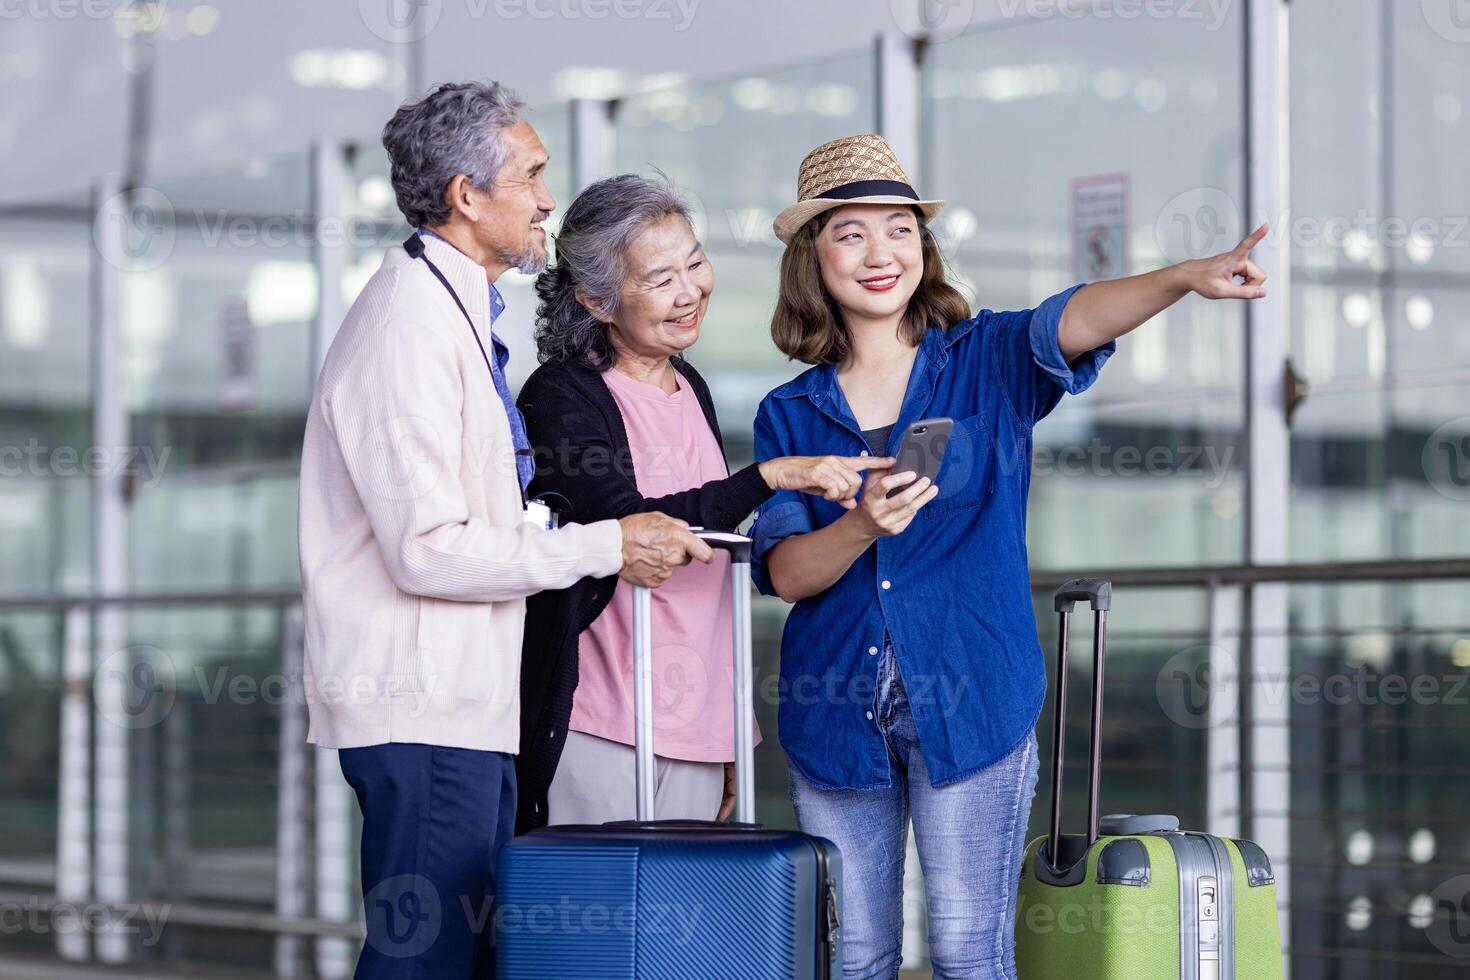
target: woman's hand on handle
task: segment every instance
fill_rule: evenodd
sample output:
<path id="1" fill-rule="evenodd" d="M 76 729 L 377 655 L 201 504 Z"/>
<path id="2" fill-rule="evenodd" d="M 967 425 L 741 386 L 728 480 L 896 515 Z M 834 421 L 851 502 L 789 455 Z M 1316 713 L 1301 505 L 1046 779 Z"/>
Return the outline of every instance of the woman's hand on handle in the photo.
<path id="1" fill-rule="evenodd" d="M 894 460 L 888 457 L 847 457 L 825 455 L 779 457 L 759 464 L 759 469 L 768 486 L 774 490 L 783 489 L 804 492 L 838 503 L 850 510 L 856 507 L 856 497 L 863 484 L 861 471 L 875 467 L 882 468 L 892 467 Z"/>
<path id="2" fill-rule="evenodd" d="M 708 564 L 714 558 L 711 547 L 692 533 L 687 522 L 669 517 L 658 512 L 632 514 L 618 520 L 622 530 L 622 566 L 619 576 L 636 586 L 655 588 L 664 584 L 678 567 L 694 559 Z"/>

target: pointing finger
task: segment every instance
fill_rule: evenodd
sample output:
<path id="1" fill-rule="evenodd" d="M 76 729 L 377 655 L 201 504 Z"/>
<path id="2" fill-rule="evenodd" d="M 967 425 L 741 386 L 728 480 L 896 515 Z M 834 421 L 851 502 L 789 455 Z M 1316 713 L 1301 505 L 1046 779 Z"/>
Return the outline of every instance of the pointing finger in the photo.
<path id="1" fill-rule="evenodd" d="M 1269 224 L 1262 224 L 1258 229 L 1240 243 L 1235 250 L 1236 254 L 1243 255 L 1247 254 L 1266 237 L 1269 231 Z"/>

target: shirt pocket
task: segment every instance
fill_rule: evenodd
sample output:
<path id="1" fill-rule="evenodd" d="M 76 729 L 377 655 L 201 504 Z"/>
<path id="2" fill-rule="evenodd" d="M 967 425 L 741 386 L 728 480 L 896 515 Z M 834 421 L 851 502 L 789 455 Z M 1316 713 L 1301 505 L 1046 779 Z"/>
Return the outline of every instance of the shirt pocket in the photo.
<path id="1" fill-rule="evenodd" d="M 994 429 L 984 412 L 955 422 L 936 481 L 940 489 L 936 498 L 923 508 L 921 513 L 929 520 L 954 511 L 982 506 L 995 491 L 995 463 L 997 452 Z"/>

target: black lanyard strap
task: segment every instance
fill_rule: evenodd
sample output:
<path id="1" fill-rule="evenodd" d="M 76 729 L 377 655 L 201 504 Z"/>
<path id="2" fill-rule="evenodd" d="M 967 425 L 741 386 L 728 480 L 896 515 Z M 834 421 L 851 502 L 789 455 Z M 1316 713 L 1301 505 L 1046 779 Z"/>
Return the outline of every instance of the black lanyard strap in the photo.
<path id="1" fill-rule="evenodd" d="M 494 372 L 480 336 L 469 313 L 454 289 L 442 272 L 427 256 L 424 243 L 419 233 L 414 233 L 402 245 L 411 257 L 423 259 L 431 271 L 449 293 L 470 327 L 478 345 L 487 368 L 494 379 Z"/>
<path id="2" fill-rule="evenodd" d="M 416 232 L 403 242 L 404 250 L 413 258 L 423 260 L 434 275 L 449 293 L 468 324 L 480 350 L 482 357 L 494 384 L 495 372 L 472 318 L 453 287 L 439 268 L 428 258 L 423 240 L 420 234 Z M 524 507 L 527 502 L 524 488 L 517 468 L 516 481 Z M 515 447 L 513 439 L 514 456 L 534 455 L 533 450 Z M 499 393 L 497 385 L 497 397 Z"/>

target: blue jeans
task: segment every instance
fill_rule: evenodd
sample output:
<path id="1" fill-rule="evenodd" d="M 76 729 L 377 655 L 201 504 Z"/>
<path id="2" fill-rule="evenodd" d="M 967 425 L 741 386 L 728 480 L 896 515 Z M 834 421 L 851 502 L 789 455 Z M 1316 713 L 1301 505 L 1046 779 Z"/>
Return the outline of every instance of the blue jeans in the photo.
<path id="1" fill-rule="evenodd" d="M 900 968 L 903 915 L 902 892 L 908 824 L 911 816 L 925 884 L 930 953 L 934 978 L 1015 979 L 1014 930 L 1017 889 L 1029 813 L 1037 782 L 1037 744 L 1033 733 L 1002 760 L 951 784 L 932 788 L 892 646 L 886 642 L 879 667 L 874 716 L 887 741 L 892 778 L 889 789 L 835 790 L 817 788 L 789 765 L 791 797 L 802 832 L 829 838 L 840 848 L 843 864 L 842 938 L 846 979 L 896 980 Z"/>
<path id="2" fill-rule="evenodd" d="M 498 853 L 513 832 L 516 809 L 514 758 L 506 753 L 410 743 L 395 743 L 340 750 L 341 769 L 355 792 L 362 812 L 361 878 L 368 933 L 353 977 L 357 980 L 481 980 L 494 977 L 494 873 Z"/>

